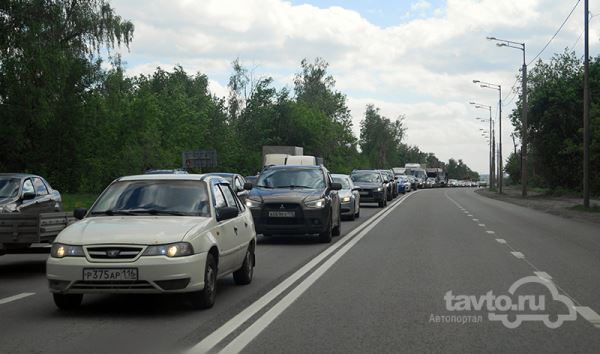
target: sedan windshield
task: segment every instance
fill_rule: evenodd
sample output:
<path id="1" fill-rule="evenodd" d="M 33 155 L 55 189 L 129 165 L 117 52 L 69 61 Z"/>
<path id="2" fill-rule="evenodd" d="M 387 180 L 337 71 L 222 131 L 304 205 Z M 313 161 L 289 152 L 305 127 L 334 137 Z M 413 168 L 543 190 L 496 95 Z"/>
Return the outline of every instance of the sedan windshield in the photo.
<path id="1" fill-rule="evenodd" d="M 20 185 L 20 179 L 16 178 L 8 177 L 0 177 L 0 198 L 4 199 L 5 198 L 14 198 L 18 196 L 19 189 Z"/>
<path id="2" fill-rule="evenodd" d="M 317 169 L 301 169 L 296 168 L 292 169 L 273 169 L 263 172 L 259 177 L 257 183 L 257 187 L 268 188 L 300 188 L 321 189 L 325 188 L 325 182 L 321 170 Z"/>
<path id="3" fill-rule="evenodd" d="M 353 173 L 351 176 L 352 181 L 357 182 L 379 183 L 381 182 L 381 177 L 379 173 L 371 172 L 360 172 L 356 173 Z"/>
<path id="4" fill-rule="evenodd" d="M 96 203 L 91 211 L 91 215 L 163 215 L 210 216 L 208 194 L 204 183 L 197 181 L 149 180 L 142 180 L 138 181 L 123 181 L 112 184 Z"/>

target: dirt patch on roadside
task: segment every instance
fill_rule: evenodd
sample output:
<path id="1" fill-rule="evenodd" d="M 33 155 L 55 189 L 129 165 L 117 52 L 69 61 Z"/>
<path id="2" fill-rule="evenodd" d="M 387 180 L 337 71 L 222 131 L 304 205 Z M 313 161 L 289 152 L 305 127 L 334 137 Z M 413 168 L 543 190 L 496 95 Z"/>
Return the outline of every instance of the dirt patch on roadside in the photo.
<path id="1" fill-rule="evenodd" d="M 582 199 L 565 197 L 553 197 L 538 193 L 528 193 L 529 197 L 525 198 L 520 196 L 521 190 L 516 188 L 504 187 L 504 194 L 500 195 L 486 189 L 478 189 L 476 192 L 480 195 L 526 207 L 551 214 L 560 216 L 571 219 L 583 220 L 600 224 L 600 212 L 588 212 L 571 209 L 574 207 L 582 204 Z M 592 200 L 590 204 L 600 206 L 600 200 Z"/>

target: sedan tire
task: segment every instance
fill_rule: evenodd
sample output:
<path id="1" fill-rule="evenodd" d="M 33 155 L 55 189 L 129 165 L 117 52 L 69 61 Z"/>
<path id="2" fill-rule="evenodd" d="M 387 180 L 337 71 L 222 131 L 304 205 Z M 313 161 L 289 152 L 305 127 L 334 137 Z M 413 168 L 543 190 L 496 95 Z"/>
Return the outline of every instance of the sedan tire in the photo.
<path id="1" fill-rule="evenodd" d="M 253 276 L 253 271 L 255 263 L 255 259 L 254 250 L 252 245 L 250 245 L 246 253 L 245 257 L 243 261 L 242 267 L 233 273 L 233 277 L 236 284 L 241 285 L 246 285 L 251 283 Z"/>
<path id="2" fill-rule="evenodd" d="M 212 254 L 209 253 L 207 256 L 205 269 L 204 282 L 204 289 L 197 292 L 191 293 L 191 300 L 193 308 L 202 309 L 210 308 L 214 305 L 216 296 L 217 274 L 217 264 Z"/>
<path id="3" fill-rule="evenodd" d="M 64 310 L 71 310 L 76 308 L 80 306 L 83 298 L 83 294 L 67 294 L 53 293 L 53 297 L 55 304 L 59 309 Z"/>
<path id="4" fill-rule="evenodd" d="M 318 237 L 319 242 L 322 243 L 330 243 L 332 240 L 332 230 L 331 223 L 332 225 L 332 220 L 330 220 L 329 224 L 325 231 L 321 232 Z"/>

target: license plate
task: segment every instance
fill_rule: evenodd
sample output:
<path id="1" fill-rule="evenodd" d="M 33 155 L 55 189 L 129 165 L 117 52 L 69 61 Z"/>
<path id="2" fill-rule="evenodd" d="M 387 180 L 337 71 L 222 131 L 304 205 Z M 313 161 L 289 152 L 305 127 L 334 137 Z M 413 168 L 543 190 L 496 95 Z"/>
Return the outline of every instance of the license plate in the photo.
<path id="1" fill-rule="evenodd" d="M 362 196 L 368 195 L 369 193 L 365 191 L 361 191 L 360 194 Z"/>
<path id="2" fill-rule="evenodd" d="M 290 218 L 294 218 L 295 216 L 295 212 L 293 211 L 270 211 L 269 213 L 269 217 L 273 217 Z"/>
<path id="3" fill-rule="evenodd" d="M 88 281 L 133 281 L 138 280 L 138 270 L 135 268 L 122 268 L 100 269 L 93 269 L 87 268 L 83 270 L 83 280 Z"/>

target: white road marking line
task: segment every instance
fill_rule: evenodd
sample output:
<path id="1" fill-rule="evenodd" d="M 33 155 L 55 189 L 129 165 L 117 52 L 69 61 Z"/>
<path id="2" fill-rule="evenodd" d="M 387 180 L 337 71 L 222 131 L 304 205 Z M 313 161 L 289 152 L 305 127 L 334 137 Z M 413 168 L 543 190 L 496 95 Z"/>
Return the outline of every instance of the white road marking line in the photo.
<path id="1" fill-rule="evenodd" d="M 597 314 L 594 310 L 589 307 L 581 306 L 575 306 L 575 310 L 585 319 L 595 326 L 596 328 L 600 328 L 600 315 Z"/>
<path id="2" fill-rule="evenodd" d="M 550 282 L 552 278 L 548 273 L 540 271 L 536 271 L 533 273 L 541 279 Z"/>
<path id="3" fill-rule="evenodd" d="M 505 244 L 507 243 L 506 240 L 502 239 L 496 239 L 497 242 L 501 244 Z"/>
<path id="4" fill-rule="evenodd" d="M 375 224 L 383 219 L 405 200 L 420 191 L 416 191 L 400 199 L 388 208 L 377 213 L 348 234 L 341 240 L 326 249 L 301 268 L 271 290 L 228 321 L 201 341 L 189 349 L 188 353 L 206 353 L 211 351 L 218 344 L 271 302 L 322 261 L 331 254 L 351 241 L 364 230 Z"/>
<path id="5" fill-rule="evenodd" d="M 479 219 L 473 218 L 472 220 L 475 222 L 479 222 Z"/>
<path id="6" fill-rule="evenodd" d="M 481 223 L 477 224 L 482 227 L 485 227 L 486 225 Z"/>
<path id="7" fill-rule="evenodd" d="M 473 217 L 473 215 L 471 214 L 467 214 L 468 217 Z"/>
<path id="8" fill-rule="evenodd" d="M 486 233 L 491 234 L 495 234 L 495 232 L 490 230 L 487 230 Z"/>
<path id="9" fill-rule="evenodd" d="M 34 295 L 36 294 L 34 293 L 23 293 L 9 297 L 1 299 L 0 300 L 0 305 L 3 304 L 5 304 L 14 301 L 24 298 Z"/>
<path id="10" fill-rule="evenodd" d="M 514 251 L 516 252 L 511 252 L 511 254 L 515 257 L 519 259 L 524 259 L 525 257 L 523 253 L 519 252 L 518 252 Z"/>

